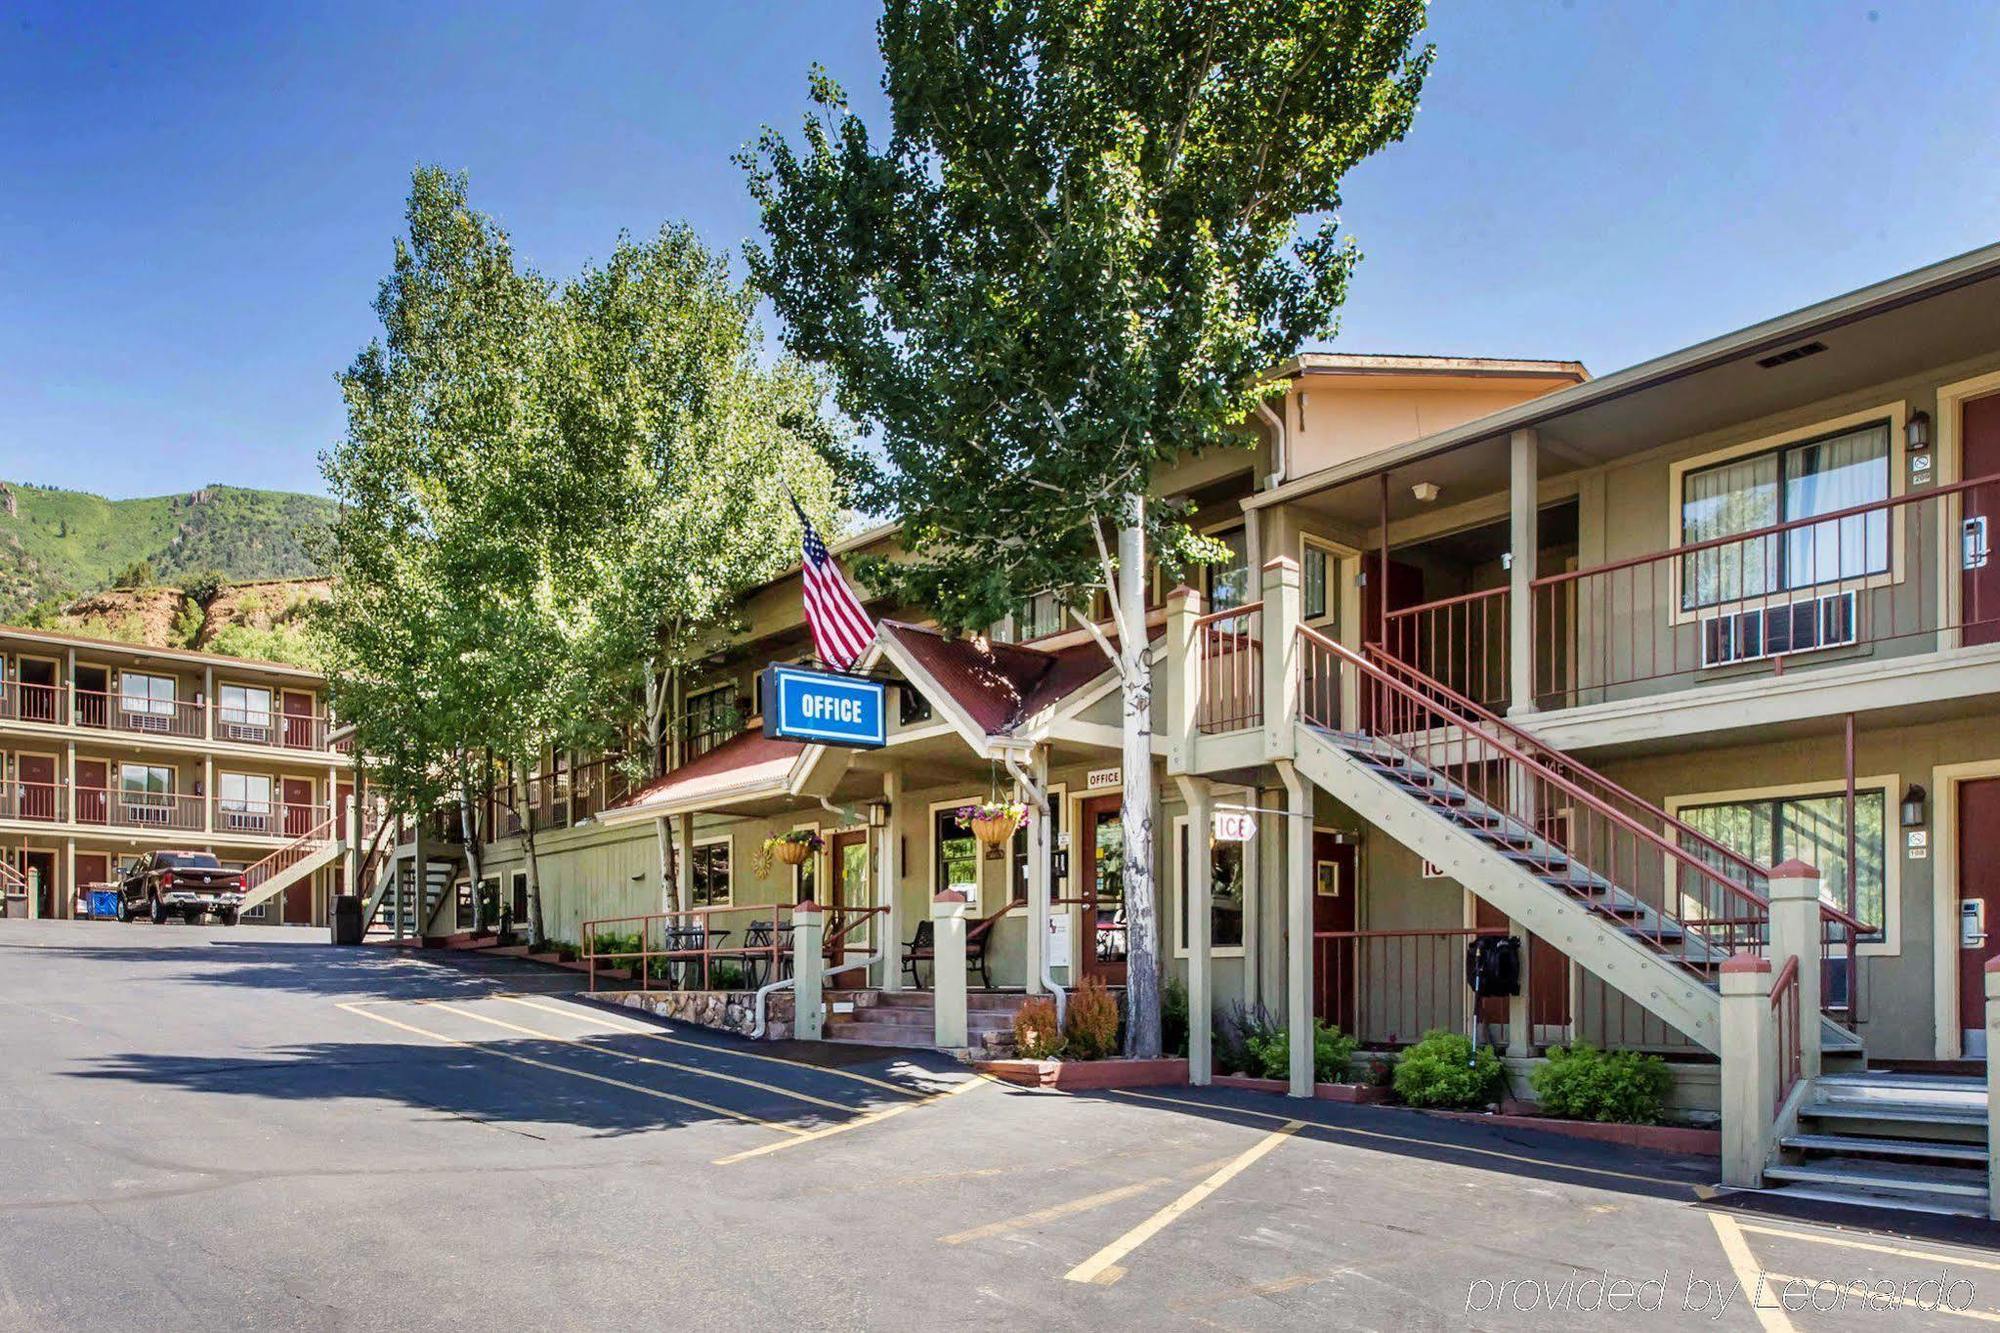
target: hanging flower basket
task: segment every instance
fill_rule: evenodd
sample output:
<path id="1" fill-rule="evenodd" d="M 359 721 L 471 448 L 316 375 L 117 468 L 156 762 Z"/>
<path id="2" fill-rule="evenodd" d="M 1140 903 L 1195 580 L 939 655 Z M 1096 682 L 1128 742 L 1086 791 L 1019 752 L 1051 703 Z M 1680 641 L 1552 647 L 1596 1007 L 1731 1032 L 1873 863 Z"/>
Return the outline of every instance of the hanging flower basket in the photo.
<path id="1" fill-rule="evenodd" d="M 1007 843 L 1027 819 L 1027 808 L 1019 802 L 994 801 L 961 807 L 956 813 L 959 820 L 968 825 L 977 841 L 990 848 L 997 848 Z"/>
<path id="2" fill-rule="evenodd" d="M 815 829 L 797 829 L 765 839 L 761 845 L 756 872 L 760 878 L 767 873 L 771 861 L 775 860 L 789 867 L 798 867 L 824 846 L 824 840 Z"/>

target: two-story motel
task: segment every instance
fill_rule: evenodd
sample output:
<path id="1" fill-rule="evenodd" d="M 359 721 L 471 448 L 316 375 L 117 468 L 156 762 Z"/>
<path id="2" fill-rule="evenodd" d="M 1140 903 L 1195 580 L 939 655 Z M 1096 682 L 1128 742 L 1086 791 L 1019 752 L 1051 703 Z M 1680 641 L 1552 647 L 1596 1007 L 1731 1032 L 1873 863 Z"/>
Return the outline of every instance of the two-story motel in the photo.
<path id="1" fill-rule="evenodd" d="M 0 626 L 0 884 L 8 917 L 72 917 L 85 890 L 114 880 L 126 863 L 157 847 L 212 851 L 225 865 L 255 869 L 245 919 L 273 924 L 323 924 L 342 869 L 323 851 L 335 841 L 330 814 L 352 794 L 352 758 L 330 736 L 324 681 L 309 671 L 279 664 Z"/>
<path id="2" fill-rule="evenodd" d="M 1382 1048 L 1482 1020 L 1516 1063 L 1573 1038 L 1669 1054 L 1683 1107 L 1763 1106 L 1730 1174 L 1818 1189 L 1858 1170 L 1861 1191 L 1933 1199 L 1878 1180 L 1904 1155 L 1883 1133 L 1927 1134 L 1925 1118 L 1830 1151 L 1799 1128 L 1852 1129 L 1829 1098 L 1908 1099 L 1815 1074 L 1984 1058 L 1983 967 L 2000 942 L 2000 557 L 2000 248 L 1991 246 L 1595 379 L 1571 362 L 1307 354 L 1278 369 L 1286 384 L 1244 449 L 1194 458 L 1157 481 L 1233 552 L 1189 590 L 1155 586 L 1156 763 L 1146 775 L 1120 771 L 1117 684 L 1092 638 L 1039 598 L 983 639 L 944 639 L 912 608 L 876 606 L 882 632 L 862 669 L 902 683 L 882 750 L 812 747 L 760 735 L 759 669 L 809 655 L 796 573 L 747 599 L 749 630 L 682 692 L 654 782 L 617 800 L 565 755 L 538 786 L 547 926 L 572 941 L 590 920 L 661 912 L 676 900 L 662 867 L 676 865 L 682 908 L 731 909 L 738 940 L 805 898 L 846 912 L 833 984 L 894 995 L 926 977 L 904 954 L 940 890 L 963 890 L 991 988 L 1032 992 L 1125 973 L 1118 825 L 1124 785 L 1144 781 L 1156 799 L 1163 961 L 1192 991 L 1200 1077 L 1209 1005 L 1263 1004 L 1297 1025 L 1314 1013 Z M 1523 994 L 1474 1006 L 1463 982 L 1466 941 L 1493 930 L 1527 941 Z M 1023 790 L 1048 809 L 1006 849 L 981 849 L 953 812 L 969 800 Z M 1729 1074 L 1727 1007 L 1781 1017 L 1804 993 L 1806 1017 L 1775 1033 L 1779 1067 Z M 519 841 L 503 822 L 486 870 L 519 917 L 526 893 Z M 766 836 L 803 825 L 822 832 L 826 848 L 795 869 L 757 855 Z M 1210 844 L 1214 808 L 1261 811 L 1253 839 Z M 854 537 L 835 553 L 894 552 L 893 528 Z M 892 1037 L 855 1014 L 828 1032 Z"/>

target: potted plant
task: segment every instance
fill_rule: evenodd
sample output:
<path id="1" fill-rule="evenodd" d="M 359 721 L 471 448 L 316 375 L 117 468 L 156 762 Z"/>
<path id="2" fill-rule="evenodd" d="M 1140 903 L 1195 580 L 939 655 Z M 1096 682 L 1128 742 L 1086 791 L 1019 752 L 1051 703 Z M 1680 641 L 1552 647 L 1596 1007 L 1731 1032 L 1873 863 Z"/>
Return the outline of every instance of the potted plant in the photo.
<path id="1" fill-rule="evenodd" d="M 756 871 L 760 878 L 768 873 L 770 862 L 774 859 L 783 864 L 792 867 L 800 866 L 811 856 L 823 848 L 824 840 L 816 829 L 802 828 L 787 831 L 765 839 L 761 844 Z"/>
<path id="2" fill-rule="evenodd" d="M 955 811 L 957 819 L 968 826 L 977 840 L 986 847 L 998 847 L 1007 843 L 1027 820 L 1027 808 L 1022 802 L 996 799 L 964 806 Z"/>

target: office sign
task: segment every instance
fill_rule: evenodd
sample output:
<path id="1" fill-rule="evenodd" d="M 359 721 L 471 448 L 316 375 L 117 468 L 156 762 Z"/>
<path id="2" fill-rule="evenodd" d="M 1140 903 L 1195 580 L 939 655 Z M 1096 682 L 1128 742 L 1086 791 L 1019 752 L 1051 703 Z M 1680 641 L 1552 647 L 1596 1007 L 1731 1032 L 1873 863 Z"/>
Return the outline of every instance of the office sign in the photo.
<path id="1" fill-rule="evenodd" d="M 1248 842 L 1255 838 L 1257 830 L 1256 817 L 1248 812 L 1217 810 L 1212 814 L 1212 839 L 1218 842 Z"/>
<path id="2" fill-rule="evenodd" d="M 1085 788 L 1092 791 L 1119 788 L 1122 784 L 1122 768 L 1115 767 L 1089 771 L 1086 778 Z"/>
<path id="3" fill-rule="evenodd" d="M 886 685 L 881 681 L 790 666 L 773 665 L 764 672 L 764 734 L 768 737 L 859 748 L 879 748 L 886 744 Z"/>

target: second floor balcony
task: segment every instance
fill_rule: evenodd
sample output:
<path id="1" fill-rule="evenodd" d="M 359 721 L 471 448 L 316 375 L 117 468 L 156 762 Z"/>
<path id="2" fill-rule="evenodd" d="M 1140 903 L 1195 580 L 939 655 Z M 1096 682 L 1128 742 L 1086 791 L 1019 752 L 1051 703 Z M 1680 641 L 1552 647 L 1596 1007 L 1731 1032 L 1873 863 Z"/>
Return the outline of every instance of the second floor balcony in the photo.
<path id="1" fill-rule="evenodd" d="M 91 828 L 220 834 L 277 838 L 303 837 L 327 819 L 329 811 L 320 803 L 244 800 L 132 788 L 81 786 L 68 782 L 14 781 L 0 782 L 0 820 Z"/>
<path id="2" fill-rule="evenodd" d="M 330 742 L 333 725 L 326 713 L 311 706 L 293 707 L 184 699 L 145 690 L 114 691 L 92 690 L 63 685 L 12 680 L 0 682 L 0 721 L 16 721 L 95 732 L 216 742 L 286 751 L 347 752 L 351 741 Z"/>

